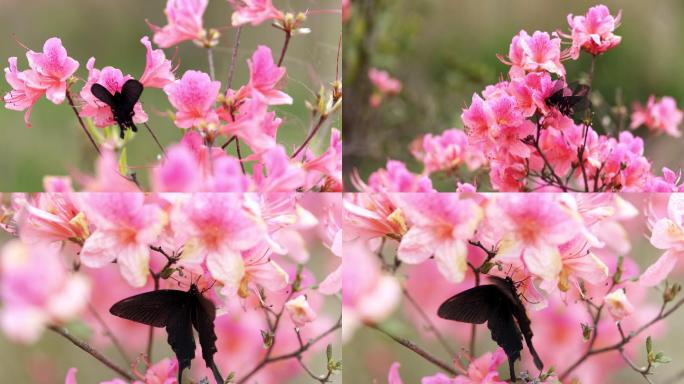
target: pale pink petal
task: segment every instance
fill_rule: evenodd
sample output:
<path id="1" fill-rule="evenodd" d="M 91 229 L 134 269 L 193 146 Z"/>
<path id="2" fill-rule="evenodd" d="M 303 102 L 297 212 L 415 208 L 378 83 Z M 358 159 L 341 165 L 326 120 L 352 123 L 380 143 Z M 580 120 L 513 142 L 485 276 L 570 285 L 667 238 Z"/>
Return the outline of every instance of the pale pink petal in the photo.
<path id="1" fill-rule="evenodd" d="M 399 369 L 400 365 L 398 362 L 394 362 L 391 366 L 388 375 L 388 384 L 403 384 L 402 380 L 399 374 Z"/>
<path id="2" fill-rule="evenodd" d="M 232 297 L 236 295 L 242 279 L 245 273 L 245 266 L 241 255 L 237 252 L 229 248 L 225 248 L 218 252 L 210 252 L 207 256 L 206 261 L 207 267 L 213 278 L 220 282 L 223 286 L 220 293 L 228 297 Z"/>
<path id="3" fill-rule="evenodd" d="M 665 280 L 676 264 L 681 254 L 671 251 L 665 251 L 658 260 L 646 269 L 639 279 L 640 284 L 648 287 L 655 286 Z"/>
<path id="4" fill-rule="evenodd" d="M 434 234 L 428 228 L 416 227 L 412 227 L 402 238 L 398 250 L 398 256 L 400 260 L 409 264 L 417 264 L 425 261 L 434 254 L 437 240 L 434 238 Z"/>

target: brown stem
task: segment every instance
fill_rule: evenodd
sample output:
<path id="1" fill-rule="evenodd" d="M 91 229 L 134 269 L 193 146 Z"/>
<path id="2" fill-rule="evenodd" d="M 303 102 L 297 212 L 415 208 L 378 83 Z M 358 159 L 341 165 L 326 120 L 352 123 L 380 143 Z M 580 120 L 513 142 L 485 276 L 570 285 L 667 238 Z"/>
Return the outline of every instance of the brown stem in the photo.
<path id="1" fill-rule="evenodd" d="M 80 124 L 84 132 L 95 149 L 99 155 L 101 154 L 100 150 L 92 136 L 85 125 L 76 107 L 71 95 L 71 94 L 68 88 L 66 91 L 66 97 Z"/>
<path id="2" fill-rule="evenodd" d="M 327 116 L 321 115 L 318 121 L 315 126 L 311 129 L 305 140 L 295 151 L 291 156 L 291 158 L 295 158 L 300 152 L 304 150 L 312 139 L 323 124 L 327 118 Z"/>
<path id="3" fill-rule="evenodd" d="M 97 312 L 95 308 L 89 302 L 89 310 L 93 316 L 103 328 L 105 332 L 105 335 L 109 337 L 112 342 L 117 350 L 121 355 L 126 363 L 126 364 L 130 364 L 130 361 L 126 353 L 118 339 L 113 333 L 111 329 Z"/>
<path id="4" fill-rule="evenodd" d="M 574 363 L 559 377 L 560 381 L 564 381 L 565 378 L 591 356 L 612 351 L 617 351 L 631 341 L 635 337 L 659 321 L 669 316 L 681 306 L 684 304 L 684 298 L 678 301 L 673 307 L 666 311 L 665 310 L 666 303 L 663 304 L 660 311 L 656 317 L 636 330 L 622 337 L 620 341 L 609 346 L 597 349 L 593 349 L 593 342 L 591 343 L 586 353 L 584 354 Z M 596 333 L 596 329 L 594 329 L 594 336 L 591 340 L 595 340 Z M 600 310 L 603 306 L 599 307 L 598 315 L 600 315 Z M 594 321 L 595 325 L 597 322 L 595 319 Z"/>
<path id="5" fill-rule="evenodd" d="M 220 147 L 225 150 L 235 139 L 236 141 L 237 136 L 234 135 L 225 143 Z"/>
<path id="6" fill-rule="evenodd" d="M 301 346 L 295 351 L 277 356 L 271 357 L 269 353 L 261 362 L 248 373 L 243 378 L 236 382 L 236 384 L 242 384 L 247 383 L 248 380 L 260 370 L 267 365 L 276 362 L 293 358 L 296 358 L 313 346 L 315 344 L 338 329 L 340 329 L 342 325 L 342 317 L 340 316 L 334 325 L 324 332 Z M 268 349 L 272 351 L 272 348 Z"/>
<path id="7" fill-rule="evenodd" d="M 541 149 L 539 142 L 540 135 L 541 131 L 541 123 L 537 122 L 537 133 L 536 137 L 533 141 L 533 145 L 536 150 L 542 159 L 544 163 L 544 168 L 547 168 L 558 185 L 558 187 L 562 189 L 563 192 L 567 192 L 568 188 L 563 182 L 561 178 L 557 175 L 553 167 L 550 163 L 548 159 Z"/>
<path id="8" fill-rule="evenodd" d="M 241 32 L 242 26 L 238 26 L 236 32 L 235 41 L 232 49 L 231 58 L 231 62 L 229 68 L 227 83 L 226 94 L 230 88 L 231 89 L 235 69 L 237 60 L 238 51 L 240 43 Z"/>
<path id="9" fill-rule="evenodd" d="M 211 47 L 207 47 L 207 54 L 209 70 L 211 79 L 214 80 L 215 78 L 215 71 L 213 55 L 213 51 Z"/>
<path id="10" fill-rule="evenodd" d="M 240 146 L 239 138 L 236 137 L 238 136 L 233 136 L 235 137 L 235 141 L 236 151 L 239 161 L 241 168 L 243 174 L 246 174 L 246 172 L 242 158 L 242 156 Z"/>
<path id="11" fill-rule="evenodd" d="M 287 50 L 288 48 L 291 37 L 291 32 L 289 31 L 284 31 L 285 33 L 285 39 L 284 44 L 281 51 L 280 57 L 278 61 L 278 67 L 281 67 Z"/>
<path id="12" fill-rule="evenodd" d="M 434 324 L 430 318 L 421 307 L 413 297 L 409 294 L 408 290 L 404 288 L 403 293 L 407 299 L 413 306 L 425 322 L 427 325 L 428 330 L 432 332 L 436 337 L 445 350 L 446 350 L 450 357 L 456 355 L 456 352 L 452 350 L 452 349 L 446 341 L 445 337 L 441 334 Z"/>
<path id="13" fill-rule="evenodd" d="M 166 155 L 165 149 L 158 139 L 157 137 L 149 125 L 145 121 L 144 125 L 147 129 L 148 131 L 151 135 L 153 139 L 156 143 L 162 152 L 162 154 Z"/>
<path id="14" fill-rule="evenodd" d="M 453 368 L 448 364 L 443 362 L 426 351 L 411 341 L 409 340 L 392 334 L 388 331 L 375 324 L 368 323 L 365 325 L 384 334 L 392 339 L 398 343 L 411 350 L 429 362 L 433 364 L 443 370 L 453 375 L 458 375 L 459 373 Z"/>
<path id="15" fill-rule="evenodd" d="M 74 337 L 66 329 L 52 325 L 47 328 L 62 336 L 84 351 L 92 356 L 112 370 L 126 379 L 126 380 L 133 381 L 134 377 L 125 370 L 112 362 L 99 352 L 86 343 Z"/>

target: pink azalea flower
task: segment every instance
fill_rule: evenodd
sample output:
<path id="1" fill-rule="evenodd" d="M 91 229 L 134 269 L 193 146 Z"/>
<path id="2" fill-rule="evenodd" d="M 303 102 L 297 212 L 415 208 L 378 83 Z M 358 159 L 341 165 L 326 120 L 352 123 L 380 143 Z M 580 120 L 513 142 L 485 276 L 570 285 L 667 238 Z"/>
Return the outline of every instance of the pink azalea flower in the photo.
<path id="1" fill-rule="evenodd" d="M 13 240 L 6 243 L 0 251 L 0 298 L 3 304 L 0 314 L 0 327 L 8 339 L 23 343 L 32 343 L 38 340 L 45 326 L 65 322 L 77 317 L 86 306 L 90 295 L 90 285 L 88 280 L 81 275 L 68 272 L 60 254 L 60 244 L 36 244 L 29 246 L 17 240 Z"/>
<path id="2" fill-rule="evenodd" d="M 89 75 L 85 85 L 80 92 L 81 97 L 85 103 L 81 108 L 80 113 L 81 117 L 89 117 L 93 119 L 94 124 L 98 127 L 104 127 L 116 124 L 110 107 L 98 99 L 92 94 L 91 89 L 92 85 L 97 83 L 103 86 L 112 94 L 121 91 L 125 82 L 133 78 L 129 75 L 124 76 L 121 70 L 111 67 L 106 67 L 101 70 L 95 68 L 95 58 L 90 58 L 87 63 L 86 67 L 89 71 Z M 142 108 L 142 104 L 138 101 L 134 108 L 133 122 L 139 124 L 147 121 L 148 117 Z"/>
<path id="3" fill-rule="evenodd" d="M 27 52 L 28 63 L 32 70 L 25 73 L 28 86 L 35 89 L 41 89 L 45 90 L 47 99 L 56 104 L 61 104 L 64 100 L 66 96 L 66 85 L 67 81 L 75 72 L 79 68 L 79 63 L 75 60 L 69 57 L 59 38 L 53 37 L 46 41 L 43 48 L 43 52 L 39 53 L 32 51 Z"/>
<path id="4" fill-rule="evenodd" d="M 231 18 L 233 26 L 240 26 L 249 23 L 253 26 L 259 25 L 265 21 L 273 19 L 278 20 L 283 20 L 283 13 L 273 6 L 272 0 L 228 0 L 235 10 Z"/>
<path id="5" fill-rule="evenodd" d="M 96 173 L 95 177 L 85 176 L 81 176 L 81 182 L 85 191 L 94 192 L 139 192 L 140 188 L 136 184 L 119 173 L 118 159 L 116 154 L 109 148 L 105 146 L 101 148 L 101 155 L 97 160 L 95 168 Z"/>
<path id="6" fill-rule="evenodd" d="M 383 272 L 376 254 L 370 250 L 363 240 L 355 240 L 353 241 L 345 241 L 343 248 L 344 254 L 343 259 L 345 265 L 354 266 L 353 268 L 344 267 L 342 271 L 342 308 L 344 321 L 343 326 L 343 339 L 347 340 L 351 338 L 356 329 L 365 321 L 374 322 L 380 322 L 392 313 L 400 302 L 401 298 L 401 286 L 395 277 Z"/>
<path id="7" fill-rule="evenodd" d="M 210 77 L 204 72 L 190 70 L 185 72 L 182 78 L 167 85 L 163 88 L 165 93 L 168 95 L 170 103 L 177 109 L 175 123 L 180 128 L 190 128 L 218 122 L 218 116 L 214 107 L 221 85 L 219 81 L 212 81 Z"/>
<path id="8" fill-rule="evenodd" d="M 95 226 L 95 230 L 86 240 L 80 254 L 81 261 L 87 266 L 93 268 L 100 268 L 116 261 L 122 275 L 132 287 L 141 287 L 146 283 L 149 270 L 150 244 L 154 244 L 166 223 L 166 218 L 164 213 L 157 205 L 145 204 L 145 196 L 141 193 L 93 193 L 79 196 L 79 203 L 89 222 Z"/>
<path id="9" fill-rule="evenodd" d="M 316 181 L 320 180 L 320 174 L 324 175 L 326 179 L 323 183 L 322 191 L 333 192 L 343 192 L 342 169 L 343 164 L 342 153 L 342 137 L 341 133 L 338 129 L 332 128 L 331 131 L 330 145 L 326 151 L 316 158 L 308 159 L 302 164 L 303 169 L 307 172 L 310 178 L 313 176 Z"/>
<path id="10" fill-rule="evenodd" d="M 497 260 L 514 264 L 521 260 L 530 272 L 546 281 L 554 281 L 563 269 L 563 261 L 559 246 L 571 240 L 580 233 L 580 227 L 570 211 L 560 203 L 557 195 L 542 194 L 535 196 L 520 194 L 514 194 L 502 199 L 496 199 L 495 204 L 488 205 L 487 218 L 494 226 L 499 235 L 498 244 Z"/>
<path id="11" fill-rule="evenodd" d="M 397 79 L 391 77 L 387 71 L 371 68 L 368 73 L 369 79 L 378 91 L 372 95 L 369 102 L 372 107 L 377 108 L 380 104 L 384 96 L 393 96 L 399 94 L 402 88 L 402 83 Z"/>
<path id="12" fill-rule="evenodd" d="M 418 264 L 426 261 L 433 255 L 440 272 L 451 282 L 458 283 L 464 279 L 467 268 L 467 242 L 474 234 L 476 227 L 484 215 L 481 209 L 473 200 L 461 200 L 457 194 L 406 194 L 396 196 L 398 206 L 402 211 L 410 224 L 410 228 L 402 238 L 397 253 L 399 259 L 409 264 Z"/>
<path id="13" fill-rule="evenodd" d="M 53 194 L 43 193 L 23 201 L 21 205 L 21 210 L 15 214 L 15 219 L 21 229 L 20 234 L 22 241 L 29 243 L 64 241 L 70 240 L 77 241 L 84 241 L 89 235 L 88 223 L 84 215 L 75 205 L 70 194 L 57 193 Z"/>
<path id="14" fill-rule="evenodd" d="M 423 384 L 436 384 L 440 383 L 463 384 L 502 384 L 507 383 L 498 376 L 498 367 L 507 360 L 506 354 L 502 348 L 497 348 L 495 352 L 488 352 L 477 358 L 471 361 L 468 367 L 466 375 L 456 377 L 452 382 L 440 381 L 426 381 L 423 378 Z"/>
<path id="15" fill-rule="evenodd" d="M 292 320 L 297 326 L 297 327 L 301 327 L 315 320 L 317 315 L 315 311 L 310 307 L 305 295 L 299 295 L 299 296 L 285 303 L 285 307 L 289 314 Z"/>
<path id="16" fill-rule="evenodd" d="M 416 147 L 412 152 L 414 156 L 423 162 L 427 174 L 438 171 L 447 171 L 456 169 L 463 164 L 466 164 L 470 170 L 476 169 L 486 161 L 482 153 L 478 151 L 472 151 L 468 145 L 468 138 L 464 131 L 456 129 L 449 129 L 436 136 L 429 134 L 423 136 L 420 144 L 422 144 L 420 148 Z"/>
<path id="17" fill-rule="evenodd" d="M 230 137 L 234 135 L 245 142 L 256 156 L 276 146 L 276 140 L 277 130 L 282 122 L 282 119 L 276 117 L 276 112 L 268 112 L 268 107 L 267 100 L 259 93 L 254 91 L 251 98 L 242 103 L 236 115 L 231 117 L 231 121 L 221 127 L 221 132 Z"/>
<path id="18" fill-rule="evenodd" d="M 670 195 L 667 207 L 667 216 L 655 219 L 652 225 L 650 241 L 653 246 L 657 248 L 665 251 L 655 263 L 648 267 L 640 277 L 639 282 L 645 286 L 655 286 L 664 280 L 674 268 L 678 261 L 684 254 L 684 195 L 678 194 Z"/>
<path id="19" fill-rule="evenodd" d="M 357 183 L 360 190 L 371 192 L 435 192 L 432 186 L 432 183 L 428 176 L 417 175 L 412 173 L 407 169 L 405 164 L 399 161 L 393 160 L 388 160 L 386 168 L 375 171 L 369 177 L 368 186 L 359 180 Z"/>
<path id="20" fill-rule="evenodd" d="M 684 185 L 681 184 L 681 170 L 675 172 L 665 166 L 662 169 L 663 176 L 654 176 L 649 179 L 644 187 L 644 192 L 654 192 L 658 193 L 669 192 L 684 192 Z"/>
<path id="21" fill-rule="evenodd" d="M 388 378 L 387 380 L 388 384 L 403 384 L 403 382 L 400 376 L 399 371 L 400 364 L 398 362 L 394 362 L 390 367 L 390 369 L 388 373 Z"/>
<path id="22" fill-rule="evenodd" d="M 185 196 L 171 214 L 171 222 L 173 230 L 182 238 L 186 239 L 183 254 L 182 263 L 196 265 L 205 262 L 207 267 L 213 278 L 220 282 L 223 286 L 221 293 L 227 296 L 233 296 L 237 293 L 245 272 L 245 264 L 241 252 L 253 247 L 263 240 L 264 230 L 244 208 L 240 195 L 230 194 L 199 193 Z"/>
<path id="23" fill-rule="evenodd" d="M 634 312 L 634 307 L 629 301 L 626 295 L 624 289 L 617 289 L 603 298 L 607 306 L 609 312 L 615 321 L 619 321 L 626 317 L 630 315 Z"/>
<path id="24" fill-rule="evenodd" d="M 159 49 L 153 50 L 150 42 L 149 37 L 145 36 L 141 39 L 141 43 L 145 46 L 147 51 L 146 56 L 146 64 L 145 69 L 139 81 L 146 87 L 161 88 L 176 80 L 173 72 L 171 61 L 167 59 L 163 50 Z"/>
<path id="25" fill-rule="evenodd" d="M 4 69 L 6 81 L 10 84 L 12 90 L 4 95 L 5 108 L 12 110 L 21 111 L 25 110 L 24 119 L 27 126 L 31 128 L 30 117 L 33 105 L 45 94 L 45 89 L 35 88 L 30 86 L 27 81 L 28 73 L 32 70 L 27 70 L 19 72 L 17 68 L 17 57 L 9 57 L 9 67 Z"/>
<path id="26" fill-rule="evenodd" d="M 154 191 L 161 192 L 190 192 L 199 190 L 203 180 L 202 175 L 202 170 L 193 152 L 185 146 L 181 144 L 177 144 L 167 149 L 165 158 L 152 170 L 152 187 Z"/>
<path id="27" fill-rule="evenodd" d="M 247 61 L 250 71 L 250 78 L 249 83 L 238 91 L 238 98 L 255 93 L 259 94 L 267 105 L 275 105 L 292 104 L 293 100 L 290 96 L 280 90 L 284 78 L 286 74 L 286 68 L 278 67 L 274 62 L 271 49 L 267 46 L 259 45 L 251 58 Z"/>
<path id="28" fill-rule="evenodd" d="M 633 130 L 644 124 L 647 128 L 655 133 L 664 133 L 676 137 L 680 137 L 679 125 L 681 124 L 684 117 L 684 113 L 678 109 L 674 98 L 667 96 L 664 97 L 657 102 L 655 96 L 650 96 L 645 107 L 638 103 L 635 103 L 633 112 L 631 117 L 632 121 L 630 126 Z"/>
<path id="29" fill-rule="evenodd" d="M 565 76 L 565 69 L 561 61 L 564 57 L 561 51 L 561 38 L 554 34 L 553 37 L 546 32 L 535 31 L 531 37 L 525 30 L 521 30 L 513 39 L 510 46 L 508 58 L 498 57 L 502 62 L 511 66 L 509 76 L 514 79 L 522 77 L 528 72 L 534 72 L 545 71 L 563 77 Z"/>
<path id="30" fill-rule="evenodd" d="M 153 42 L 162 48 L 168 48 L 187 40 L 193 40 L 201 38 L 204 34 L 203 21 L 203 15 L 208 4 L 208 0 L 168 0 L 166 7 L 164 12 L 167 18 L 168 24 L 161 28 L 148 22 L 148 24 L 154 33 Z"/>
<path id="31" fill-rule="evenodd" d="M 134 368 L 134 374 L 141 380 L 135 380 L 130 384 L 178 384 L 177 378 L 178 370 L 178 363 L 176 359 L 165 358 L 153 365 L 148 367 L 146 373 L 143 375 Z M 77 368 L 70 368 L 67 372 L 65 379 L 65 384 L 78 384 L 76 377 Z M 100 384 L 128 384 L 124 380 L 116 378 L 111 380 L 100 382 Z"/>
<path id="32" fill-rule="evenodd" d="M 361 193 L 357 194 L 346 194 L 343 203 L 345 212 L 344 225 L 345 237 L 349 239 L 358 238 L 370 239 L 387 235 L 401 236 L 408 230 L 406 221 L 403 215 L 389 194 L 383 193 Z"/>
<path id="33" fill-rule="evenodd" d="M 294 163 L 289 157 L 282 146 L 278 145 L 263 153 L 259 163 L 255 164 L 253 177 L 259 191 L 263 193 L 268 192 L 285 192 L 294 191 L 305 183 L 306 174 L 299 164 Z"/>
<path id="34" fill-rule="evenodd" d="M 567 18 L 571 29 L 572 46 L 570 50 L 571 57 L 576 60 L 579 56 L 581 48 L 593 55 L 599 55 L 618 45 L 621 41 L 621 37 L 614 34 L 614 30 L 619 26 L 621 17 L 621 10 L 614 18 L 610 13 L 609 9 L 604 5 L 597 5 L 589 9 L 586 15 L 580 16 L 574 16 L 570 13 Z"/>

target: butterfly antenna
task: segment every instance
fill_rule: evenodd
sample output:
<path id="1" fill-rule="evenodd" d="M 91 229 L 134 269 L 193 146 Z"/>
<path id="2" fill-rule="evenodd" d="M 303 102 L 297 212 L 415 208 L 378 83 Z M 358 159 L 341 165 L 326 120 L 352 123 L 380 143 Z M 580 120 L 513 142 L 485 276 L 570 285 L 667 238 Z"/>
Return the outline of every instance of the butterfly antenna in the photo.
<path id="1" fill-rule="evenodd" d="M 216 280 L 214 279 L 212 279 L 212 282 L 210 286 L 200 292 L 202 293 L 206 292 L 212 289 L 216 282 Z"/>

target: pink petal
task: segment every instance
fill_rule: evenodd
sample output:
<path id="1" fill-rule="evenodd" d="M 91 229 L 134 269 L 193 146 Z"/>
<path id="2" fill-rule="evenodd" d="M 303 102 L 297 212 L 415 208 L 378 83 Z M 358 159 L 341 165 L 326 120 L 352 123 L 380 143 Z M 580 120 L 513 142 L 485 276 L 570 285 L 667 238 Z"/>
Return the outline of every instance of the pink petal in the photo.
<path id="1" fill-rule="evenodd" d="M 670 251 L 665 251 L 657 261 L 647 268 L 645 272 L 640 277 L 639 282 L 641 285 L 649 287 L 657 285 L 665 279 L 675 266 L 680 255 L 681 254 Z"/>

